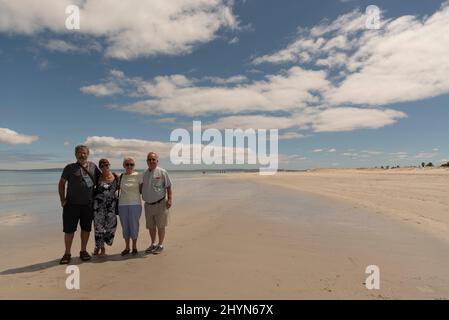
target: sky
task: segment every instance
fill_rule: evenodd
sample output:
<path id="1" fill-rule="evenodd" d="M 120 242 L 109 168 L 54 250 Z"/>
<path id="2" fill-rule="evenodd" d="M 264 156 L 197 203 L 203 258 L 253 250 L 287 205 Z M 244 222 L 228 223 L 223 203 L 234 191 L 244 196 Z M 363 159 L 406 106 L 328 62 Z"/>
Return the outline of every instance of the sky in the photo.
<path id="1" fill-rule="evenodd" d="M 170 133 L 180 127 L 191 132 L 193 121 L 201 121 L 204 128 L 279 129 L 279 168 L 304 169 L 316 167 L 346 167 L 407 166 L 430 162 L 437 164 L 449 161 L 448 132 L 449 104 L 449 1 L 395 0 L 391 1 L 323 0 L 298 1 L 276 0 L 147 0 L 131 1 L 105 0 L 0 0 L 0 169 L 60 168 L 74 160 L 74 147 L 81 143 L 89 145 L 93 161 L 106 157 L 118 168 L 124 156 L 135 157 L 139 168 L 144 168 L 147 151 L 155 151 L 160 154 L 162 166 L 171 169 L 197 169 L 190 165 L 175 166 L 169 158 L 171 148 Z M 71 5 L 79 6 L 80 29 L 68 30 L 65 23 L 73 16 L 65 9 Z M 376 5 L 380 12 L 366 10 L 370 5 Z"/>

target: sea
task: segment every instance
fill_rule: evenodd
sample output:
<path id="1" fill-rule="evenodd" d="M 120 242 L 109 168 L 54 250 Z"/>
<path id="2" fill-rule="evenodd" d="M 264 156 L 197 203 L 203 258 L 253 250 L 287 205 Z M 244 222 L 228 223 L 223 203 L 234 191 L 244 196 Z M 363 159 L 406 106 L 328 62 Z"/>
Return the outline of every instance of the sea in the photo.
<path id="1" fill-rule="evenodd" d="M 62 169 L 58 170 L 34 170 L 0 171 L 0 227 L 5 226 L 12 227 L 28 223 L 45 224 L 60 223 L 62 210 L 60 206 L 58 191 L 58 183 L 61 175 Z M 199 171 L 173 171 L 169 173 L 175 189 L 182 190 L 185 194 L 194 180 L 205 176 L 207 172 Z M 114 170 L 117 174 L 121 174 L 121 170 Z"/>

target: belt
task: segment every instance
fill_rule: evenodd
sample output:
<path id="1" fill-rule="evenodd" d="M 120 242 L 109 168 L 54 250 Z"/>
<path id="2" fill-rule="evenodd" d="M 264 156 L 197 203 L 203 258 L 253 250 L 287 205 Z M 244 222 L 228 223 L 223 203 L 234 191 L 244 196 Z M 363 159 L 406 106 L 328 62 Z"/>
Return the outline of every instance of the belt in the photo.
<path id="1" fill-rule="evenodd" d="M 145 203 L 149 205 L 154 205 L 159 203 L 164 200 L 165 200 L 165 197 L 164 197 L 159 200 L 155 202 L 150 203 L 146 202 Z"/>

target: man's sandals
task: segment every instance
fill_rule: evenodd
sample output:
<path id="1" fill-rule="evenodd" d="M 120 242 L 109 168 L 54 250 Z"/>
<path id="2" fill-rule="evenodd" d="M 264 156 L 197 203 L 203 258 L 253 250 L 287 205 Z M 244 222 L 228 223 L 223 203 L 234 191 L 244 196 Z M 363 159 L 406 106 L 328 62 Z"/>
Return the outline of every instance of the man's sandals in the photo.
<path id="1" fill-rule="evenodd" d="M 91 260 L 91 257 L 87 251 L 80 251 L 80 259 L 83 261 L 87 261 Z"/>
<path id="2" fill-rule="evenodd" d="M 64 264 L 69 264 L 71 260 L 71 254 L 64 254 L 59 263 L 59 264 L 63 265 Z M 87 261 L 91 260 L 91 256 L 89 255 L 87 251 L 80 251 L 80 259 L 83 261 Z"/>
<path id="3" fill-rule="evenodd" d="M 69 263 L 71 259 L 71 254 L 64 254 L 59 263 L 59 264 L 63 265 L 64 264 L 69 264 Z"/>

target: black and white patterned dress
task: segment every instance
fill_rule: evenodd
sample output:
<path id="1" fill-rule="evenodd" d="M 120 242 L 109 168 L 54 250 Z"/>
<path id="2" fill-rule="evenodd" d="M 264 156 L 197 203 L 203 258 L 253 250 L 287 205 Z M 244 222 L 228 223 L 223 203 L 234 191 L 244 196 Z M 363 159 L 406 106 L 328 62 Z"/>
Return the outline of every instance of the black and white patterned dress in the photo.
<path id="1" fill-rule="evenodd" d="M 94 201 L 94 217 L 95 239 L 96 247 L 103 247 L 105 243 L 110 246 L 113 242 L 117 225 L 116 211 L 116 192 L 118 184 L 117 179 L 115 179 L 111 182 L 102 181 L 101 177 L 97 184 Z"/>

